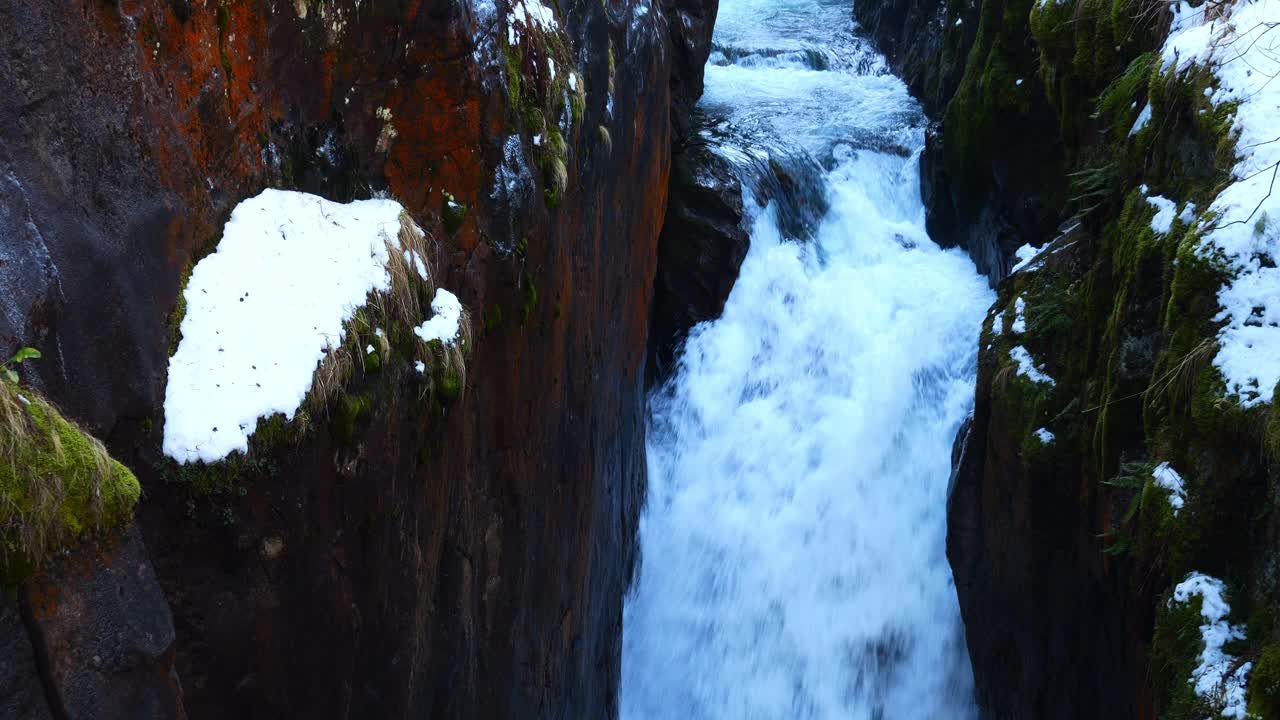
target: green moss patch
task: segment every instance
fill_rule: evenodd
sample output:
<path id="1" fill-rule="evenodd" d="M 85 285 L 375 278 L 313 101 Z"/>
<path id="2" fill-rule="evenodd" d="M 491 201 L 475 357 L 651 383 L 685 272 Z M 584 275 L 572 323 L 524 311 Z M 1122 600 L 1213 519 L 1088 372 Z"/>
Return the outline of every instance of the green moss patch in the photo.
<path id="1" fill-rule="evenodd" d="M 0 379 L 0 575 L 7 583 L 38 567 L 52 554 L 93 533 L 108 530 L 128 522 L 141 493 L 138 481 L 128 469 L 110 457 L 102 444 L 64 417 L 54 407 L 31 391 Z"/>
<path id="2" fill-rule="evenodd" d="M 1273 642 L 1262 650 L 1249 678 L 1248 711 L 1262 718 L 1273 718 L 1280 717 L 1280 642 Z"/>

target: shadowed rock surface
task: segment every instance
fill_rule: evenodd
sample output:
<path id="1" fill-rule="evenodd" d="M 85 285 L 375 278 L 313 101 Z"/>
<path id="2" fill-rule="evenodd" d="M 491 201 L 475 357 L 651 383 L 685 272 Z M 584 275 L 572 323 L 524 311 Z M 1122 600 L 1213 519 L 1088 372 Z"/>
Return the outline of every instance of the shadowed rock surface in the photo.
<path id="1" fill-rule="evenodd" d="M 1031 4 L 1022 0 L 937 3 L 920 0 L 886 0 L 853 3 L 854 15 L 935 122 L 931 128 L 921 160 L 921 185 L 930 236 L 943 247 L 962 246 L 994 285 L 1009 272 L 1012 252 L 1025 243 L 1037 243 L 1057 225 L 1066 184 L 1061 131 L 1036 69 L 1037 51 L 1025 23 Z"/>
<path id="2" fill-rule="evenodd" d="M 48 707 L 33 648 L 16 601 L 6 596 L 0 599 L 0 714 L 7 718 L 28 718 L 32 720 L 45 720 L 53 717 Z"/>
<path id="3" fill-rule="evenodd" d="M 175 634 L 170 613 L 136 526 L 131 526 L 119 536 L 55 562 L 23 585 L 22 598 L 23 610 L 45 681 L 45 691 L 58 717 L 77 718 L 122 717 L 149 719 L 184 717 L 181 688 L 173 664 Z"/>

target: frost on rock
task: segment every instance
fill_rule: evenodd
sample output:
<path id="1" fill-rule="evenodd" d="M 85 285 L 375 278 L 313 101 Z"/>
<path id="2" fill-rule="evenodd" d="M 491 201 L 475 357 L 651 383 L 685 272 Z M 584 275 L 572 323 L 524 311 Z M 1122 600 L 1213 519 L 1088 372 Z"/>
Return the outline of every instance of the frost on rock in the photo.
<path id="1" fill-rule="evenodd" d="M 1217 295 L 1221 310 L 1214 320 L 1225 323 L 1218 335 L 1220 349 L 1213 362 L 1225 379 L 1228 394 L 1236 396 L 1244 408 L 1270 402 L 1280 374 L 1280 257 L 1280 189 L 1274 186 L 1280 157 L 1280 83 L 1274 81 L 1280 74 L 1280 33 L 1274 32 L 1276 18 L 1280 17 L 1280 0 L 1235 1 L 1225 7 L 1208 2 L 1195 7 L 1184 1 L 1174 7 L 1171 32 L 1162 50 L 1162 68 L 1182 71 L 1194 65 L 1210 68 L 1217 81 L 1209 96 L 1213 104 L 1236 103 L 1232 122 L 1238 160 L 1232 170 L 1232 181 L 1206 209 L 1217 219 L 1202 239 L 1201 252 L 1224 261 L 1232 276 Z"/>
<path id="2" fill-rule="evenodd" d="M 399 236 L 402 207 L 392 200 L 369 200 L 340 205 L 306 193 L 267 190 L 235 207 L 216 251 L 195 265 L 184 293 L 186 312 L 181 325 L 182 340 L 170 361 L 166 391 L 163 451 L 178 462 L 219 461 L 235 450 L 245 452 L 258 420 L 279 413 L 291 419 L 310 389 L 314 372 L 328 349 L 342 344 L 344 325 L 365 302 L 369 292 L 389 290 L 388 245 Z"/>
<path id="3" fill-rule="evenodd" d="M 437 289 L 436 293 L 431 305 L 433 311 L 435 315 L 414 330 L 415 334 L 425 342 L 438 340 L 449 346 L 454 343 L 460 330 L 461 304 L 455 295 L 445 289 Z"/>
<path id="4" fill-rule="evenodd" d="M 1033 382 L 1047 384 L 1051 386 L 1055 385 L 1055 381 L 1043 371 L 1042 367 L 1038 367 L 1025 347 L 1020 345 L 1010 349 L 1010 356 L 1017 364 L 1017 374 L 1026 377 Z"/>
<path id="5" fill-rule="evenodd" d="M 1220 706 L 1220 715 L 1241 720 L 1248 717 L 1246 706 L 1247 677 L 1252 667 L 1252 662 L 1240 663 L 1238 658 L 1223 650 L 1228 642 L 1245 639 L 1244 626 L 1232 625 L 1226 620 L 1231 610 L 1225 598 L 1225 587 L 1221 580 L 1194 571 L 1175 587 L 1172 602 L 1182 604 L 1189 603 L 1196 595 L 1201 598 L 1201 615 L 1203 622 L 1199 628 L 1204 647 L 1199 656 L 1199 662 L 1189 680 L 1198 696 Z"/>
<path id="6" fill-rule="evenodd" d="M 1182 477 L 1172 468 L 1168 462 L 1162 462 L 1154 468 L 1152 475 L 1154 483 L 1158 486 L 1168 491 L 1168 501 L 1175 517 L 1185 504 L 1185 491 Z"/>

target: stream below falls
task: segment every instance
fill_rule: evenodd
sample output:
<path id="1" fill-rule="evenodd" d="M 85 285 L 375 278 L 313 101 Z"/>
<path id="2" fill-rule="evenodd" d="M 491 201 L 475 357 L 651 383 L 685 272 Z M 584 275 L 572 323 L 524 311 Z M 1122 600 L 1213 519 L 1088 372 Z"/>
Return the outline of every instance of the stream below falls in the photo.
<path id="1" fill-rule="evenodd" d="M 640 526 L 642 562 L 625 609 L 621 715 L 624 720 L 964 719 L 976 717 L 968 657 L 945 545 L 945 503 L 953 435 L 972 406 L 977 337 L 993 294 L 962 251 L 939 249 L 926 235 L 917 170 L 926 122 L 916 102 L 856 30 L 848 0 L 722 0 L 700 113 L 703 138 L 736 166 L 747 190 L 753 242 L 721 319 L 695 327 L 668 382 L 650 397 L 647 507 Z M 813 198 L 776 193 L 760 208 L 762 168 L 784 167 L 793 187 L 812 187 Z"/>

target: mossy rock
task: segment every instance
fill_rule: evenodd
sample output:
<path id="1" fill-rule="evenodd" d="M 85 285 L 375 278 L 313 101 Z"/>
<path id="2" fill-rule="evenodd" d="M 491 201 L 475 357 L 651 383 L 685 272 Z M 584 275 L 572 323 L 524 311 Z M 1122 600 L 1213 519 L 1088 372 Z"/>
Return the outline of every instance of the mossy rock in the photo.
<path id="1" fill-rule="evenodd" d="M 336 441 L 346 447 L 354 447 L 357 427 L 368 418 L 373 408 L 373 402 L 369 396 L 344 394 L 340 397 L 332 419 L 332 428 Z"/>
<path id="2" fill-rule="evenodd" d="M 462 395 L 462 384 L 460 374 L 456 367 L 444 367 L 437 371 L 435 378 L 435 387 L 439 401 L 443 404 L 450 404 L 454 402 Z"/>
<path id="3" fill-rule="evenodd" d="M 41 565 L 51 554 L 68 547 L 92 533 L 110 530 L 128 522 L 141 493 L 137 479 L 126 467 L 110 457 L 102 444 L 62 416 L 54 407 L 28 389 L 0 380 L 0 525 L 0 578 L 8 584 Z"/>
<path id="4" fill-rule="evenodd" d="M 521 107 L 523 81 L 522 76 L 523 54 L 519 46 L 508 46 L 505 50 L 505 64 L 509 102 L 512 107 Z"/>
<path id="5" fill-rule="evenodd" d="M 1188 720 L 1212 717 L 1217 713 L 1197 695 L 1189 679 L 1199 662 L 1199 655 L 1203 648 L 1203 641 L 1200 629 L 1202 598 L 1194 595 L 1188 603 L 1178 603 L 1165 599 L 1157 616 L 1151 647 L 1151 661 L 1156 689 L 1156 711 L 1158 716 L 1167 720 Z"/>
<path id="6" fill-rule="evenodd" d="M 457 232 L 460 228 L 466 217 L 468 212 L 468 208 L 465 204 L 459 203 L 451 193 L 443 192 L 442 218 L 445 230 L 451 235 Z"/>
<path id="7" fill-rule="evenodd" d="M 522 285 L 521 320 L 522 324 L 527 323 L 535 310 L 537 302 L 537 293 L 535 285 L 531 276 L 526 273 L 522 273 Z"/>
<path id="8" fill-rule="evenodd" d="M 567 168 L 563 159 L 553 156 L 548 156 L 543 164 L 544 178 L 544 197 L 547 207 L 551 209 L 558 208 L 563 198 L 564 193 L 567 188 Z"/>
<path id="9" fill-rule="evenodd" d="M 488 306 L 484 314 L 484 323 L 486 332 L 492 332 L 501 327 L 503 320 L 503 314 L 501 306 L 495 302 L 491 302 Z"/>
<path id="10" fill-rule="evenodd" d="M 1263 648 L 1249 678 L 1248 703 L 1248 711 L 1262 718 L 1273 718 L 1280 717 L 1280 642 L 1274 642 Z"/>

